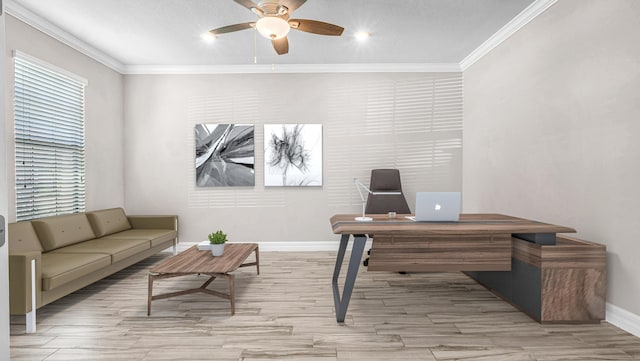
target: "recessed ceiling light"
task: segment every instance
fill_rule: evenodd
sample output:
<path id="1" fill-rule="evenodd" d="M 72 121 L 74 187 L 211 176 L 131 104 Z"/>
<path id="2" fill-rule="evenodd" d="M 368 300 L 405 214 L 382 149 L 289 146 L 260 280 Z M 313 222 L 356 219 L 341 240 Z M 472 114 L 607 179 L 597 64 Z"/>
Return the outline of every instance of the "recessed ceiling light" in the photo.
<path id="1" fill-rule="evenodd" d="M 354 37 L 359 41 L 365 41 L 370 37 L 370 33 L 365 31 L 359 31 L 354 34 Z"/>
<path id="2" fill-rule="evenodd" d="M 201 34 L 200 36 L 202 40 L 208 43 L 212 43 L 216 40 L 216 36 L 213 34 L 207 31 L 207 32 Z"/>

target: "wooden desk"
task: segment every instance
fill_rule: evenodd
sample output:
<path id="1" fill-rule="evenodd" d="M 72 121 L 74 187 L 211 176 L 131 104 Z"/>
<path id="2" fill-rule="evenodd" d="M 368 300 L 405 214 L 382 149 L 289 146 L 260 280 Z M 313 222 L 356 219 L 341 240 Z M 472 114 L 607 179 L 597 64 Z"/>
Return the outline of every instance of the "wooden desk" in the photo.
<path id="1" fill-rule="evenodd" d="M 374 235 L 369 270 L 426 272 L 439 271 L 509 271 L 511 267 L 511 238 L 515 237 L 529 242 L 546 245 L 555 244 L 557 233 L 574 233 L 575 229 L 497 214 L 461 214 L 459 222 L 416 222 L 406 219 L 404 215 L 399 215 L 395 218 L 390 218 L 386 215 L 372 215 L 373 222 L 360 222 L 353 219 L 359 215 L 335 215 L 329 220 L 334 234 L 341 234 L 341 238 L 332 280 L 336 318 L 339 323 L 344 321 L 368 234 Z M 338 279 L 348 242 L 352 235 L 354 240 L 342 294 L 338 286 Z"/>

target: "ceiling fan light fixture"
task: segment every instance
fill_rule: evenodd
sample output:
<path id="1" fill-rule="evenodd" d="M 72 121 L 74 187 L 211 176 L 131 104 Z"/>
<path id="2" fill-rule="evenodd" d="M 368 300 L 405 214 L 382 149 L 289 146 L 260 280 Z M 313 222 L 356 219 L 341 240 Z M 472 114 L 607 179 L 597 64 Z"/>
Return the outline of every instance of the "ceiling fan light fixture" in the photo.
<path id="1" fill-rule="evenodd" d="M 260 34 L 269 39 L 273 40 L 280 39 L 286 36 L 291 29 L 287 21 L 281 18 L 273 16 L 266 16 L 259 19 L 256 23 L 256 27 Z"/>
<path id="2" fill-rule="evenodd" d="M 255 7 L 251 7 L 250 10 L 255 14 L 259 16 L 263 16 L 264 15 L 264 11 L 259 8 Z"/>
<path id="3" fill-rule="evenodd" d="M 282 16 L 288 13 L 288 8 L 286 6 L 282 5 L 278 5 L 277 10 L 276 8 L 277 14 L 278 16 Z"/>

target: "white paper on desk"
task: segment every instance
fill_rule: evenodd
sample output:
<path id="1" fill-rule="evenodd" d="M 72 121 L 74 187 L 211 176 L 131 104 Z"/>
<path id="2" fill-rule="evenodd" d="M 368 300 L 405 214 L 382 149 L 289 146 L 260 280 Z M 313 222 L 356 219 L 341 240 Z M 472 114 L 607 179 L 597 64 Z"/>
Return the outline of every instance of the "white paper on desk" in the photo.
<path id="1" fill-rule="evenodd" d="M 197 244 L 197 246 L 198 250 L 210 250 L 210 242 L 208 241 L 203 241 Z"/>

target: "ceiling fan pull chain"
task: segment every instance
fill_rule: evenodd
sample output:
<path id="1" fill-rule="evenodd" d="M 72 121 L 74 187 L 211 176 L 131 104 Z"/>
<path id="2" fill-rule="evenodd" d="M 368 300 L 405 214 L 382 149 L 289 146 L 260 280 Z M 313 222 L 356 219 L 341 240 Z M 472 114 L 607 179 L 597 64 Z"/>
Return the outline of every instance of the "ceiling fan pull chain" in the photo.
<path id="1" fill-rule="evenodd" d="M 257 30 L 258 29 L 254 28 L 254 64 L 257 64 Z"/>

